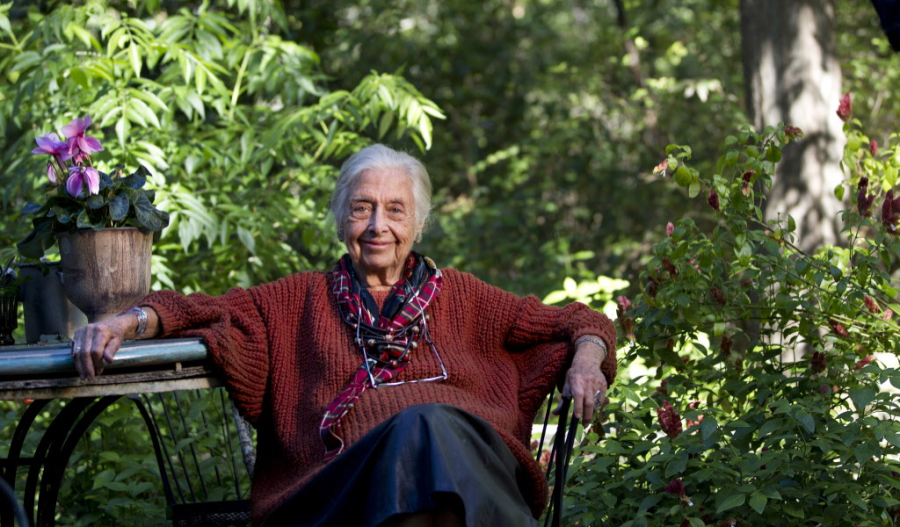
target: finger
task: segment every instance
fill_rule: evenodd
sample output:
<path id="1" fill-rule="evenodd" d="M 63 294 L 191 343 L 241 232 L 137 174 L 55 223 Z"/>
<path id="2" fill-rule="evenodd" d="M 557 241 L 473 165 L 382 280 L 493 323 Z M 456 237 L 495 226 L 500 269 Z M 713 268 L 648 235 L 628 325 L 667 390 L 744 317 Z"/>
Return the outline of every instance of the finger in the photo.
<path id="1" fill-rule="evenodd" d="M 93 364 L 95 375 L 101 375 L 105 366 L 104 362 L 104 355 L 107 344 L 111 336 L 111 333 L 105 324 L 101 324 L 94 327 L 94 331 L 90 349 L 90 356 Z"/>
<path id="2" fill-rule="evenodd" d="M 573 379 L 572 390 L 573 417 L 580 420 L 584 415 L 585 398 L 586 396 L 582 382 L 577 377 Z"/>
<path id="3" fill-rule="evenodd" d="M 561 411 L 562 405 L 563 404 L 561 398 L 554 409 L 551 410 L 552 415 L 559 415 Z"/>
<path id="4" fill-rule="evenodd" d="M 101 361 L 102 359 L 103 369 L 113 362 L 115 355 L 121 344 L 121 338 L 117 335 L 115 335 L 108 340 L 102 354 Z M 102 368 L 100 372 L 102 374 Z"/>
<path id="5" fill-rule="evenodd" d="M 83 379 L 91 380 L 95 374 L 94 364 L 91 353 L 94 337 L 94 330 L 93 325 L 89 325 L 84 328 L 82 335 L 81 349 L 77 352 L 79 356 L 83 371 Z"/>
<path id="6" fill-rule="evenodd" d="M 90 340 L 87 327 L 81 328 L 80 333 L 76 339 L 73 349 L 73 356 L 77 365 L 80 377 L 83 380 L 93 377 L 93 368 L 89 354 Z"/>

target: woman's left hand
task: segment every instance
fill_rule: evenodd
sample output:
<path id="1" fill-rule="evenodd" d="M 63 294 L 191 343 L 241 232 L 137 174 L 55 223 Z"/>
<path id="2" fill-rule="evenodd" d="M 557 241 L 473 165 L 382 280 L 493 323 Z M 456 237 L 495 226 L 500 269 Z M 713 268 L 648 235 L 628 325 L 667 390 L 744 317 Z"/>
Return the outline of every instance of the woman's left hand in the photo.
<path id="1" fill-rule="evenodd" d="M 574 408 L 573 414 L 575 418 L 582 418 L 584 425 L 592 421 L 595 410 L 605 398 L 608 387 L 607 379 L 600 369 L 601 362 L 605 357 L 605 350 L 595 343 L 585 340 L 578 345 L 570 368 L 567 373 L 563 394 L 572 396 Z M 553 414 L 559 414 L 560 407 L 558 405 Z"/>

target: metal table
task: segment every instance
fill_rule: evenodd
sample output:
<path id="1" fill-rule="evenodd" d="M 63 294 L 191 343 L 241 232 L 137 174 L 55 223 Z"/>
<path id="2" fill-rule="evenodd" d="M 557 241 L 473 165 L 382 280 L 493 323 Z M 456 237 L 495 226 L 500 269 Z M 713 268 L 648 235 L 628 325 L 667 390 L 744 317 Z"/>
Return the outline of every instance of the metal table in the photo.
<path id="1" fill-rule="evenodd" d="M 207 348 L 197 339 L 168 339 L 125 343 L 102 375 L 88 381 L 80 380 L 76 375 L 69 344 L 14 346 L 0 349 L 0 400 L 31 401 L 17 426 L 6 459 L 0 459 L 0 476 L 14 487 L 18 466 L 29 467 L 24 493 L 24 507 L 34 526 L 55 526 L 56 504 L 64 470 L 77 443 L 97 417 L 116 400 L 125 395 L 211 388 L 221 385 L 207 360 Z M 60 398 L 71 399 L 54 418 L 41 438 L 33 458 L 20 457 L 29 430 L 35 419 L 51 400 Z M 145 421 L 150 427 L 150 415 L 138 397 L 132 397 Z M 13 526 L 11 511 L 0 510 L 0 525 Z M 154 448 L 159 456 L 159 449 L 154 440 Z"/>

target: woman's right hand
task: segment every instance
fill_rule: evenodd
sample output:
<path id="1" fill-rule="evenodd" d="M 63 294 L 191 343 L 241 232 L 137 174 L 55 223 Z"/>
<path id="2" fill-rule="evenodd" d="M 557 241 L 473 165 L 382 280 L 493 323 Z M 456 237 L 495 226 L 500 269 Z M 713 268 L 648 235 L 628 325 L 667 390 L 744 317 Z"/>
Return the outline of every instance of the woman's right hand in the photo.
<path id="1" fill-rule="evenodd" d="M 132 335 L 136 332 L 137 322 L 137 316 L 130 314 L 125 314 L 90 324 L 75 331 L 72 342 L 72 355 L 76 370 L 80 378 L 89 380 L 103 372 L 105 366 L 112 362 L 117 351 L 128 334 Z"/>
<path id="2" fill-rule="evenodd" d="M 80 378 L 89 380 L 102 373 L 105 367 L 112 362 L 117 351 L 125 340 L 137 337 L 138 319 L 135 314 L 126 312 L 115 317 L 90 324 L 75 331 L 72 342 L 72 355 L 76 370 Z M 148 322 L 145 334 L 140 338 L 149 338 L 157 333 L 158 325 L 158 317 L 153 309 L 144 307 L 144 311 L 148 316 Z"/>

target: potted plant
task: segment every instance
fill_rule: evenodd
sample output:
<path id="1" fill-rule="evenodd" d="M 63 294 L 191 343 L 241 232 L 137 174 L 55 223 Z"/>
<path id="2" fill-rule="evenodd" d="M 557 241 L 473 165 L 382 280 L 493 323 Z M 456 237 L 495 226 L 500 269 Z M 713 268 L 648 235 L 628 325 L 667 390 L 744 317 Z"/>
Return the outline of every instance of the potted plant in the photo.
<path id="1" fill-rule="evenodd" d="M 33 216 L 31 233 L 18 244 L 19 253 L 30 258 L 40 258 L 48 248 L 59 242 L 63 288 L 68 298 L 87 315 L 90 322 L 110 317 L 133 305 L 149 292 L 151 248 L 154 234 L 169 224 L 169 215 L 153 206 L 154 191 L 144 189 L 147 173 L 145 168 L 140 167 L 130 175 L 123 176 L 124 166 L 118 164 L 110 175 L 100 171 L 92 164 L 91 153 L 104 150 L 98 139 L 85 135 L 92 119 L 88 116 L 77 118 L 61 129 L 65 141 L 53 132 L 36 139 L 37 147 L 32 152 L 39 155 L 48 155 L 46 194 L 43 203 L 27 202 L 23 210 L 24 214 Z"/>

